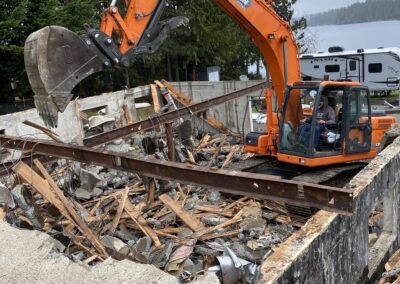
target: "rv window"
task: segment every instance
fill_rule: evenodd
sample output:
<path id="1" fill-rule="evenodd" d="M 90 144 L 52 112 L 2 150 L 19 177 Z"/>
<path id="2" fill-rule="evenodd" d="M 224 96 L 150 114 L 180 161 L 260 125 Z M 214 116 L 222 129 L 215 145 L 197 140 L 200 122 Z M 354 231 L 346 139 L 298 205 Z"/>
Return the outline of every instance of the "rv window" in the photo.
<path id="1" fill-rule="evenodd" d="M 340 66 L 338 65 L 326 65 L 325 67 L 325 71 L 328 73 L 332 73 L 339 72 L 340 70 Z"/>
<path id="2" fill-rule="evenodd" d="M 349 67 L 350 71 L 355 71 L 357 68 L 357 62 L 353 60 L 349 62 Z"/>
<path id="3" fill-rule="evenodd" d="M 382 73 L 382 64 L 380 63 L 372 63 L 374 64 L 369 64 L 369 73 Z"/>
<path id="4" fill-rule="evenodd" d="M 314 69 L 319 69 L 320 66 L 318 65 L 314 65 Z"/>

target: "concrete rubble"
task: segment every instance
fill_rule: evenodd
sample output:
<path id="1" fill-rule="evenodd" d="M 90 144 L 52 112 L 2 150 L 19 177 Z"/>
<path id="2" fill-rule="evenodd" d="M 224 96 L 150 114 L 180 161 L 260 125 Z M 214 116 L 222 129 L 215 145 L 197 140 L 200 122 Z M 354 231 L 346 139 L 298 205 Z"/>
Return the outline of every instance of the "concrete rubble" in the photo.
<path id="1" fill-rule="evenodd" d="M 119 261 L 110 258 L 103 262 L 91 267 L 82 262 L 74 262 L 63 254 L 66 248 L 58 241 L 52 238 L 47 234 L 36 231 L 23 230 L 15 228 L 4 222 L 0 221 L 0 245 L 1 249 L 0 260 L 0 282 L 5 283 L 20 283 L 22 284 L 35 283 L 135 283 L 142 284 L 145 278 L 146 283 L 179 283 L 178 279 L 162 271 L 151 265 L 141 264 L 127 260 Z M 218 279 L 212 272 L 198 278 L 194 283 L 203 284 L 219 283 Z"/>
<path id="2" fill-rule="evenodd" d="M 233 254 L 243 260 L 246 264 L 259 264 L 267 254 L 273 250 L 296 230 L 290 223 L 290 216 L 283 226 L 279 221 L 262 217 L 274 212 L 270 210 L 271 202 L 231 196 L 212 190 L 196 187 L 164 182 L 97 166 L 59 160 L 46 164 L 46 169 L 65 195 L 75 204 L 79 214 L 90 226 L 109 255 L 118 260 L 126 259 L 137 263 L 150 264 L 173 275 L 184 282 L 197 280 L 211 266 L 218 264 L 218 257 L 223 256 L 226 248 L 230 248 Z M 90 242 L 81 236 L 77 239 L 80 233 L 62 213 L 56 210 L 48 211 L 51 205 L 45 197 L 38 193 L 31 194 L 33 189 L 37 189 L 34 184 L 28 182 L 13 189 L 12 193 L 18 207 L 14 210 L 9 210 L 5 219 L 15 227 L 38 229 L 52 235 L 58 235 L 62 244 L 69 249 L 63 252 L 65 256 L 74 261 L 82 261 L 96 267 L 106 259 L 85 248 L 90 247 Z M 186 148 L 177 142 L 186 161 L 192 158 L 194 163 L 206 162 L 207 167 L 212 164 L 216 167 L 226 166 L 227 156 L 231 156 L 231 163 L 235 164 L 250 157 L 242 149 L 226 143 L 227 137 L 223 135 L 213 136 L 206 134 L 191 148 Z M 165 147 L 158 147 L 156 142 L 153 157 L 166 159 Z M 192 216 L 192 220 L 183 220 L 178 210 L 186 211 Z M 224 158 L 216 161 L 214 153 L 218 147 L 221 153 L 225 153 Z M 189 222 L 198 222 L 202 227 L 195 231 Z M 130 210 L 119 211 L 122 203 L 129 204 Z M 277 236 L 277 226 L 287 233 Z M 169 198 L 176 207 L 170 207 Z M 132 145 L 129 139 L 123 142 Z M 237 154 L 229 155 L 233 149 Z M 126 192 L 127 198 L 123 197 Z"/>
<path id="3" fill-rule="evenodd" d="M 279 253 L 288 245 L 305 245 L 299 235 L 312 236 L 324 226 L 312 228 L 316 212 L 309 208 L 297 208 L 283 202 L 262 200 L 222 193 L 215 190 L 147 177 L 140 173 L 129 173 L 63 159 L 32 160 L 30 164 L 17 161 L 0 182 L 0 234 L 8 237 L 0 238 L 0 279 L 5 282 L 32 283 L 116 283 L 148 283 L 255 283 L 265 276 L 265 263 L 270 263 L 271 277 L 282 272 L 276 264 L 290 260 L 288 255 L 279 259 Z M 231 169 L 237 171 L 254 156 L 246 153 L 240 144 L 241 134 L 214 123 L 213 130 L 201 128 L 190 120 L 172 122 L 173 133 L 171 138 L 162 125 L 150 131 L 143 131 L 105 144 L 100 148 L 106 152 L 118 153 L 139 159 L 152 158 L 162 161 L 171 160 L 208 169 Z M 130 118 L 120 109 L 113 109 L 111 115 L 108 108 L 102 108 L 92 116 L 81 113 L 83 133 L 77 135 L 82 138 L 105 132 L 130 123 Z M 368 234 L 366 242 L 374 248 L 385 233 L 385 217 L 383 203 L 375 206 L 368 216 Z M 398 251 L 387 264 L 380 283 L 392 283 L 400 274 L 400 264 Z M 19 156 L 10 151 L 3 156 L 7 158 Z M 186 132 L 184 136 L 178 128 L 183 122 Z M 297 250 L 293 250 L 287 254 L 296 256 Z M 319 211 L 318 216 L 329 218 Z M 206 124 L 207 119 L 199 118 Z M 189 140 L 188 129 L 192 132 Z"/>
<path id="4" fill-rule="evenodd" d="M 58 246 L 62 248 L 57 257 L 71 267 L 79 267 L 71 262 L 84 263 L 91 272 L 113 263 L 108 257 L 121 261 L 121 266 L 144 264 L 142 270 L 159 269 L 148 281 L 158 276 L 164 277 L 163 270 L 173 276 L 165 276 L 165 282 L 193 282 L 205 277 L 211 282 L 218 281 L 215 274 L 206 273 L 211 267 L 216 270 L 220 281 L 226 278 L 224 262 L 237 258 L 243 265 L 243 269 L 252 267 L 252 272 L 248 271 L 235 280 L 250 282 L 257 276 L 257 267 L 264 257 L 296 230 L 291 224 L 290 212 L 286 211 L 275 212 L 271 209 L 274 203 L 224 194 L 217 191 L 149 178 L 141 175 L 112 170 L 98 166 L 59 159 L 42 164 L 35 160 L 35 166 L 19 163 L 13 170 L 23 181 L 9 176 L 6 185 L 0 187 L 0 205 L 6 213 L 4 219 L 15 228 L 35 229 L 56 237 Z M 238 145 L 240 135 L 221 127 L 218 132 L 213 134 L 194 127 L 191 121 L 180 119 L 174 126 L 174 159 L 180 162 L 199 165 L 208 168 L 228 168 L 232 165 L 245 161 L 254 155 L 244 153 L 242 146 Z M 168 134 L 161 128 L 107 143 L 103 149 L 108 152 L 120 153 L 138 158 L 150 157 L 162 160 L 170 160 Z M 84 137 L 111 130 L 129 122 L 128 118 L 124 120 L 123 115 L 107 114 L 107 108 L 103 108 L 92 116 L 81 113 Z M 288 234 L 280 238 L 274 237 L 273 227 L 284 223 Z M 58 202 L 52 195 L 57 192 L 52 185 L 53 181 L 63 195 Z M 22 178 L 24 169 L 36 174 Z M 265 241 L 266 235 L 271 234 L 272 241 Z M 38 169 L 45 180 L 42 184 Z M 41 188 L 46 184 L 51 186 L 47 189 Z M 286 217 L 278 220 L 277 215 Z"/>

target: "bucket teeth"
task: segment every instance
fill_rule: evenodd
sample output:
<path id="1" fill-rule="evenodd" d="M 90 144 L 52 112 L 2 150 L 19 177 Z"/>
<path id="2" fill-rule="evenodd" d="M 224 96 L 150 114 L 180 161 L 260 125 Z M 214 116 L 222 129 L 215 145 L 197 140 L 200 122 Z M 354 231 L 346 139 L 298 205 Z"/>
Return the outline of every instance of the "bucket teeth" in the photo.
<path id="1" fill-rule="evenodd" d="M 25 66 L 30 83 L 35 94 L 34 98 L 36 107 L 40 116 L 48 127 L 57 127 L 58 121 L 58 112 L 64 112 L 73 96 L 71 92 L 76 85 L 84 79 L 92 74 L 104 70 L 103 66 L 107 59 L 88 38 L 80 37 L 76 34 L 65 28 L 57 26 L 48 26 L 30 35 L 25 44 L 24 56 L 25 62 Z"/>

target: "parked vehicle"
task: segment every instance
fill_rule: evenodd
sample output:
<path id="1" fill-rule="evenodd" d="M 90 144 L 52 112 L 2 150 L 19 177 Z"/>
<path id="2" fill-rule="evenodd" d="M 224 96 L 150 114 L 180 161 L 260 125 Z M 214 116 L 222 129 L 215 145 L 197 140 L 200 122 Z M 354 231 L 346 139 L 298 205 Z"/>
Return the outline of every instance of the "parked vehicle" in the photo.
<path id="1" fill-rule="evenodd" d="M 328 52 L 324 53 L 305 54 L 300 56 L 302 75 L 304 81 L 338 80 L 360 82 L 364 85 L 369 87 L 370 91 L 376 94 L 387 95 L 392 91 L 400 89 L 400 48 L 389 48 L 365 49 L 360 49 L 352 51 L 346 51 L 340 47 L 331 47 Z"/>

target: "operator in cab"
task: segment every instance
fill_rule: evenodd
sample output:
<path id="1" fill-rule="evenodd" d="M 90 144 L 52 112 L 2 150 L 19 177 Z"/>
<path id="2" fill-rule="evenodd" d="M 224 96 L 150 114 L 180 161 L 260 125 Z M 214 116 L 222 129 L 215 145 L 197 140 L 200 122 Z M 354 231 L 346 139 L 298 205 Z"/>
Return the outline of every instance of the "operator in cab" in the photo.
<path id="1" fill-rule="evenodd" d="M 321 134 L 326 130 L 326 125 L 332 124 L 336 124 L 336 115 L 334 109 L 328 105 L 328 99 L 326 96 L 322 96 L 319 102 L 316 117 L 317 115 L 317 124 L 315 128 L 315 132 L 313 144 L 316 152 L 318 149 Z M 302 125 L 300 127 L 300 136 L 304 141 L 310 135 L 311 123 L 311 118 L 305 118 L 301 121 Z"/>

